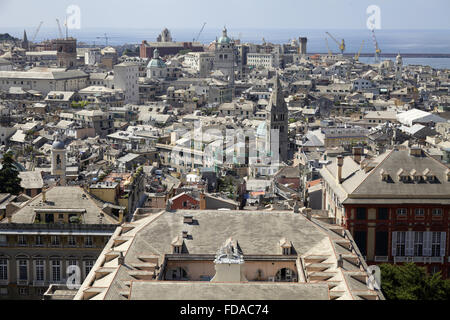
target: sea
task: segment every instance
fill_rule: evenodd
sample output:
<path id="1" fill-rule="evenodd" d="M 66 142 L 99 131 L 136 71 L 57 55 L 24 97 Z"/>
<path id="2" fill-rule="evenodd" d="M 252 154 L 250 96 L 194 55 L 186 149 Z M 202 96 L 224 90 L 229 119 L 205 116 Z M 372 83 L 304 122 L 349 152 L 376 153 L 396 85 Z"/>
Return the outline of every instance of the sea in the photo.
<path id="1" fill-rule="evenodd" d="M 326 35 L 327 30 L 339 41 L 345 38 L 346 52 L 356 53 L 364 42 L 361 53 L 373 53 L 375 49 L 371 31 L 367 29 L 355 30 L 338 29 L 334 30 L 306 29 L 264 29 L 236 28 L 228 27 L 228 35 L 232 38 L 241 40 L 241 42 L 262 43 L 263 39 L 267 42 L 278 44 L 287 43 L 292 39 L 300 37 L 308 37 L 308 53 L 328 53 L 325 39 L 328 37 L 328 46 L 333 53 L 339 53 L 338 45 Z M 404 54 L 408 53 L 421 54 L 450 54 L 450 30 L 397 30 L 382 29 L 374 31 L 382 53 Z M 143 40 L 154 41 L 163 28 L 133 29 L 103 28 L 83 28 L 79 30 L 69 30 L 69 35 L 77 38 L 79 42 L 83 42 L 91 45 L 106 46 L 105 33 L 108 38 L 108 45 L 140 44 Z M 210 28 L 206 27 L 199 36 L 199 29 L 186 28 L 182 29 L 170 29 L 174 41 L 192 41 L 198 37 L 198 41 L 208 45 L 223 33 L 221 28 Z M 403 58 L 404 64 L 427 65 L 437 69 L 450 69 L 450 58 Z M 36 37 L 36 41 L 51 39 L 58 37 L 58 30 L 56 24 L 54 28 L 43 26 Z M 22 38 L 24 29 L 14 28 L 1 28 L 0 33 L 7 32 L 16 37 Z M 360 57 L 360 62 L 373 63 L 375 58 L 365 57 Z M 31 27 L 27 32 L 29 40 L 33 37 L 34 31 Z"/>

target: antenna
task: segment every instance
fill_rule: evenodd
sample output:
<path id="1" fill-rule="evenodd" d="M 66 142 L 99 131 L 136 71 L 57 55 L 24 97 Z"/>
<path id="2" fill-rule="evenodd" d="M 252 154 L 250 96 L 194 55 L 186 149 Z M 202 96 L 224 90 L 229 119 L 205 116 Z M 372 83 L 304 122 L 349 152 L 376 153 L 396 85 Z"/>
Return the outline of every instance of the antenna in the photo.
<path id="1" fill-rule="evenodd" d="M 68 22 L 67 24 L 68 20 L 67 22 L 67 17 L 66 15 L 66 19 L 64 24 L 66 32 L 66 41 L 68 38 Z"/>

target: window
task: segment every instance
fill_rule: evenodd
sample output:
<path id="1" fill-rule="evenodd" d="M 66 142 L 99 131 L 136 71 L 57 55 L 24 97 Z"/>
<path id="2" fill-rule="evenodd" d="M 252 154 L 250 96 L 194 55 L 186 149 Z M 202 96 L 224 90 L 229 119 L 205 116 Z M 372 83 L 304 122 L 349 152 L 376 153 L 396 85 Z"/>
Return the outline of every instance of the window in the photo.
<path id="1" fill-rule="evenodd" d="M 19 288 L 19 295 L 25 296 L 28 295 L 28 288 Z"/>
<path id="2" fill-rule="evenodd" d="M 401 232 L 396 232 L 396 256 L 405 256 L 405 252 L 406 236 L 406 232 L 404 231 L 399 231 Z"/>
<path id="3" fill-rule="evenodd" d="M 424 233 L 425 232 L 414 232 L 414 256 L 422 256 L 423 254 Z"/>
<path id="4" fill-rule="evenodd" d="M 291 253 L 290 252 L 290 248 L 283 248 L 283 255 L 290 255 Z"/>
<path id="5" fill-rule="evenodd" d="M 402 216 L 406 216 L 407 214 L 407 209 L 405 208 L 398 208 L 397 211 L 397 215 Z"/>
<path id="6" fill-rule="evenodd" d="M 78 261 L 74 259 L 70 259 L 69 261 L 68 259 L 67 266 L 78 266 Z"/>
<path id="7" fill-rule="evenodd" d="M 180 254 L 181 252 L 181 246 L 174 246 L 174 253 L 176 254 Z"/>
<path id="8" fill-rule="evenodd" d="M 52 282 L 60 282 L 61 280 L 61 261 L 57 260 L 53 260 L 52 262 L 51 260 L 51 270 Z"/>
<path id="9" fill-rule="evenodd" d="M 51 245 L 54 246 L 59 246 L 60 244 L 60 240 L 59 236 L 51 236 Z"/>
<path id="10" fill-rule="evenodd" d="M 92 247 L 93 245 L 93 241 L 92 236 L 86 236 L 85 239 L 85 246 L 88 247 Z"/>
<path id="11" fill-rule="evenodd" d="M 375 253 L 376 256 L 388 256 L 388 232 L 386 231 L 377 231 L 376 234 Z"/>
<path id="12" fill-rule="evenodd" d="M 5 258 L 1 258 L 0 261 L 0 281 L 7 281 L 8 279 L 8 260 Z"/>
<path id="13" fill-rule="evenodd" d="M 440 256 L 441 242 L 441 232 L 432 232 L 432 236 L 431 251 L 431 256 L 436 257 Z"/>
<path id="14" fill-rule="evenodd" d="M 367 248 L 367 232 L 365 231 L 354 231 L 354 236 L 353 236 L 358 248 L 363 256 L 367 255 L 366 254 Z"/>
<path id="15" fill-rule="evenodd" d="M 23 246 L 26 245 L 26 237 L 23 235 L 19 235 L 18 238 L 18 244 L 19 246 Z"/>
<path id="16" fill-rule="evenodd" d="M 28 261 L 24 259 L 20 259 L 19 261 L 18 259 L 19 273 L 19 280 L 25 281 L 28 280 Z"/>
<path id="17" fill-rule="evenodd" d="M 6 245 L 7 243 L 7 236 L 5 235 L 0 235 L 0 245 Z"/>
<path id="18" fill-rule="evenodd" d="M 356 219 L 359 220 L 366 220 L 367 216 L 366 213 L 366 208 L 357 208 L 356 211 Z"/>
<path id="19" fill-rule="evenodd" d="M 35 260 L 35 281 L 43 282 L 44 281 L 45 269 L 45 261 L 40 259 L 41 260 Z"/>
<path id="20" fill-rule="evenodd" d="M 432 209 L 432 215 L 435 216 L 442 216 L 442 209 L 438 208 L 434 208 L 436 209 Z"/>
<path id="21" fill-rule="evenodd" d="M 0 288 L 0 295 L 8 295 L 8 288 Z"/>
<path id="22" fill-rule="evenodd" d="M 94 265 L 94 261 L 92 260 L 87 260 L 84 262 L 85 266 L 85 276 L 87 276 L 91 270 Z"/>
<path id="23" fill-rule="evenodd" d="M 388 220 L 389 218 L 389 209 L 387 208 L 379 208 L 378 211 L 378 219 L 381 220 Z"/>
<path id="24" fill-rule="evenodd" d="M 422 208 L 418 208 L 420 209 L 415 209 L 415 215 L 418 216 L 424 216 L 425 212 L 426 211 Z"/>
<path id="25" fill-rule="evenodd" d="M 69 236 L 68 239 L 68 245 L 71 246 L 76 246 L 76 240 L 74 236 Z"/>
<path id="26" fill-rule="evenodd" d="M 35 237 L 35 245 L 40 246 L 44 245 L 43 244 L 43 241 L 42 236 L 38 235 Z"/>

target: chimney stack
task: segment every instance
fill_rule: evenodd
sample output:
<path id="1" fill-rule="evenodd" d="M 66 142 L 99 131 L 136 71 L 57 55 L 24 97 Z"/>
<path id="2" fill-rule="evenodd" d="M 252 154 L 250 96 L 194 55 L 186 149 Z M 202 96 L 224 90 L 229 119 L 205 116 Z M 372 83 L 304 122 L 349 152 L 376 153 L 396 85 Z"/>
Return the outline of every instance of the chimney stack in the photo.
<path id="1" fill-rule="evenodd" d="M 124 257 L 122 252 L 120 252 L 119 255 L 118 260 L 118 264 L 120 265 L 124 265 Z"/>
<path id="2" fill-rule="evenodd" d="M 337 156 L 337 168 L 338 170 L 337 175 L 338 173 L 337 179 L 339 184 L 343 183 L 342 182 L 342 173 L 343 161 L 343 157 L 344 156 L 341 155 Z"/>
<path id="3" fill-rule="evenodd" d="M 363 152 L 363 148 L 364 147 L 358 146 L 352 148 L 353 159 L 356 163 L 360 164 L 361 162 Z"/>
<path id="4" fill-rule="evenodd" d="M 42 200 L 45 204 L 46 200 L 47 202 L 46 197 L 46 190 L 44 187 L 42 190 Z"/>
<path id="5" fill-rule="evenodd" d="M 337 267 L 339 268 L 343 268 L 343 261 L 344 263 L 342 256 L 342 254 L 339 254 L 339 257 L 337 261 Z"/>
<path id="6" fill-rule="evenodd" d="M 121 209 L 119 211 L 119 223 L 122 223 L 124 218 L 124 211 L 125 210 Z"/>

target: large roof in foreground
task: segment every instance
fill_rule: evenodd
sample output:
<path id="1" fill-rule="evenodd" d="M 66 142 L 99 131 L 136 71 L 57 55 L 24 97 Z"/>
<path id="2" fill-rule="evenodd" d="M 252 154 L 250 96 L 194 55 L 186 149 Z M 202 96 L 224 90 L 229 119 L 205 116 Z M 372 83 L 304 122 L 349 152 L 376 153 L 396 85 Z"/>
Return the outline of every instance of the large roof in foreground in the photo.
<path id="1" fill-rule="evenodd" d="M 188 298 L 193 300 L 216 299 L 295 299 L 357 299 L 383 297 L 376 292 L 369 290 L 364 280 L 367 274 L 364 270 L 367 266 L 361 256 L 354 241 L 350 251 L 350 234 L 344 237 L 342 228 L 335 226 L 339 230 L 334 230 L 332 226 L 318 219 L 309 220 L 302 214 L 289 211 L 233 211 L 203 210 L 194 212 L 190 210 L 176 210 L 157 213 L 121 226 L 115 232 L 76 295 L 75 300 L 178 299 Z M 214 257 L 225 242 L 231 239 L 236 242 L 243 255 L 243 259 L 250 265 L 284 261 L 295 262 L 299 280 L 287 283 L 249 280 L 241 282 L 177 281 L 165 280 L 166 262 L 178 264 L 189 261 L 203 264 L 204 270 L 214 267 Z M 294 251 L 292 255 L 283 255 L 280 248 L 280 243 L 291 243 Z M 183 243 L 183 254 L 173 254 L 172 243 Z M 344 259 L 342 268 L 336 268 L 338 254 L 343 254 Z M 155 264 L 161 266 L 156 279 L 151 277 L 155 272 L 150 270 Z M 193 222 L 188 224 L 184 222 L 185 215 L 193 215 Z M 124 264 L 118 264 L 120 252 L 124 257 Z M 187 231 L 189 238 L 179 238 L 183 231 Z M 303 274 L 308 274 L 307 280 Z"/>

